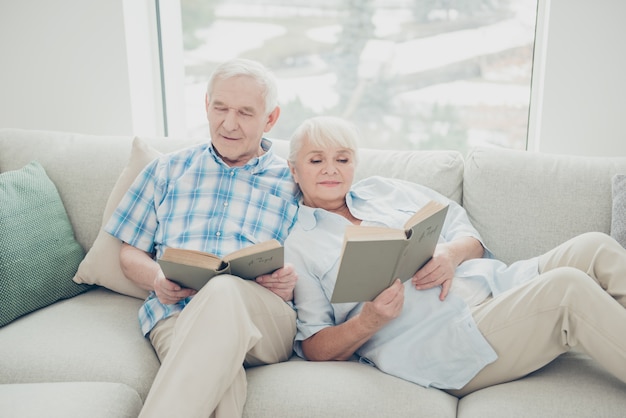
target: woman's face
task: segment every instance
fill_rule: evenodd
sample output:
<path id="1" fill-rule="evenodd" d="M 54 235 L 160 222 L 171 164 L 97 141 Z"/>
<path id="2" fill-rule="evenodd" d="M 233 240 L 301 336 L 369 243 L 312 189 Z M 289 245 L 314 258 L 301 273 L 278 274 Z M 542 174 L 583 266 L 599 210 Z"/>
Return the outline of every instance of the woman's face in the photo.
<path id="1" fill-rule="evenodd" d="M 296 157 L 295 164 L 290 164 L 291 171 L 302 192 L 304 204 L 311 207 L 320 207 L 331 211 L 345 206 L 345 197 L 353 182 L 355 166 L 354 159 L 354 152 L 348 149 L 335 147 L 323 148 L 314 146 L 305 138 L 302 146 Z"/>

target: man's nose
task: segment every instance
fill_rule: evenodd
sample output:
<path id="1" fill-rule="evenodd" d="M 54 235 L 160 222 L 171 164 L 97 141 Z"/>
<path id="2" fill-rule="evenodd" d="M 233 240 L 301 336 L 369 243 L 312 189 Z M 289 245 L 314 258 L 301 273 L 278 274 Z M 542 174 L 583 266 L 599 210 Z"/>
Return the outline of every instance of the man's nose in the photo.
<path id="1" fill-rule="evenodd" d="M 229 109 L 225 116 L 223 124 L 224 128 L 231 131 L 236 130 L 238 126 L 238 115 L 237 111 L 233 109 Z"/>

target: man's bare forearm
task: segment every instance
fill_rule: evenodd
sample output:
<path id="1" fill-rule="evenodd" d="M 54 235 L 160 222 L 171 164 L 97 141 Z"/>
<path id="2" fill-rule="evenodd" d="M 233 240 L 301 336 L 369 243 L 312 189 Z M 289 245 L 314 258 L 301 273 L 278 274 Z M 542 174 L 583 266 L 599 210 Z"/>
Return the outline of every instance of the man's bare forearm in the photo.
<path id="1" fill-rule="evenodd" d="M 120 253 L 120 264 L 123 272 L 127 278 L 142 288 L 150 291 L 154 290 L 154 282 L 160 269 L 159 265 L 155 262 L 149 254 L 137 248 L 125 243 L 123 243 Z"/>

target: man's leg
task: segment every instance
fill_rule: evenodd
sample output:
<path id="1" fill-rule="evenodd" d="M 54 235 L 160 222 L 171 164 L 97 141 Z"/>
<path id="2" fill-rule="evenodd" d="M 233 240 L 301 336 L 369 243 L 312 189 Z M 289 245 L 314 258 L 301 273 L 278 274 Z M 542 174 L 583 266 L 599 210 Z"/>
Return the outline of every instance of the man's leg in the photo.
<path id="1" fill-rule="evenodd" d="M 287 360 L 291 354 L 293 337 L 295 333 L 295 312 L 276 295 L 252 281 L 247 281 L 231 276 L 218 276 L 209 281 L 177 318 L 169 349 L 158 372 L 141 414 L 146 417 L 207 417 L 215 412 L 215 416 L 237 417 L 241 415 L 246 395 L 246 383 L 243 368 L 244 360 L 254 365 Z"/>
<path id="2" fill-rule="evenodd" d="M 488 365 L 482 370 L 461 390 L 449 392 L 457 396 L 462 396 L 482 388 L 522 377 L 542 367 L 572 347 L 578 346 L 622 381 L 626 381 L 626 310 L 609 295 L 590 277 L 578 269 L 567 267 L 552 269 L 517 288 L 504 293 L 473 308 L 472 312 L 479 328 L 499 357 L 495 362 Z"/>
<path id="3" fill-rule="evenodd" d="M 568 266 L 576 268 L 584 272 L 591 277 L 623 306 L 626 307 L 626 250 L 616 241 L 608 235 L 597 232 L 591 232 L 580 235 L 569 240 L 543 255 L 539 259 L 539 272 L 546 272 L 555 268 Z"/>

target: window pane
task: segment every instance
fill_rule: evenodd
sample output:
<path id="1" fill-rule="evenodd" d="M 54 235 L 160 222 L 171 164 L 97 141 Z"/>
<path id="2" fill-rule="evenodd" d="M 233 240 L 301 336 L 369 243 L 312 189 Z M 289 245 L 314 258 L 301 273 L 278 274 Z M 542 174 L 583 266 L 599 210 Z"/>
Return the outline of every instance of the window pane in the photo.
<path id="1" fill-rule="evenodd" d="M 186 118 L 189 136 L 207 136 L 208 131 L 203 102 L 208 77 L 216 65 L 231 58 L 242 57 L 259 60 L 273 70 L 279 81 L 281 116 L 269 137 L 287 138 L 304 118 L 320 114 L 335 115 L 350 119 L 358 125 L 362 134 L 361 146 L 400 149 L 456 149 L 463 151 L 475 145 L 489 145 L 520 149 L 526 148 L 531 75 L 537 6 L 537 0 L 312 0 L 238 1 L 181 0 L 185 65 Z"/>

